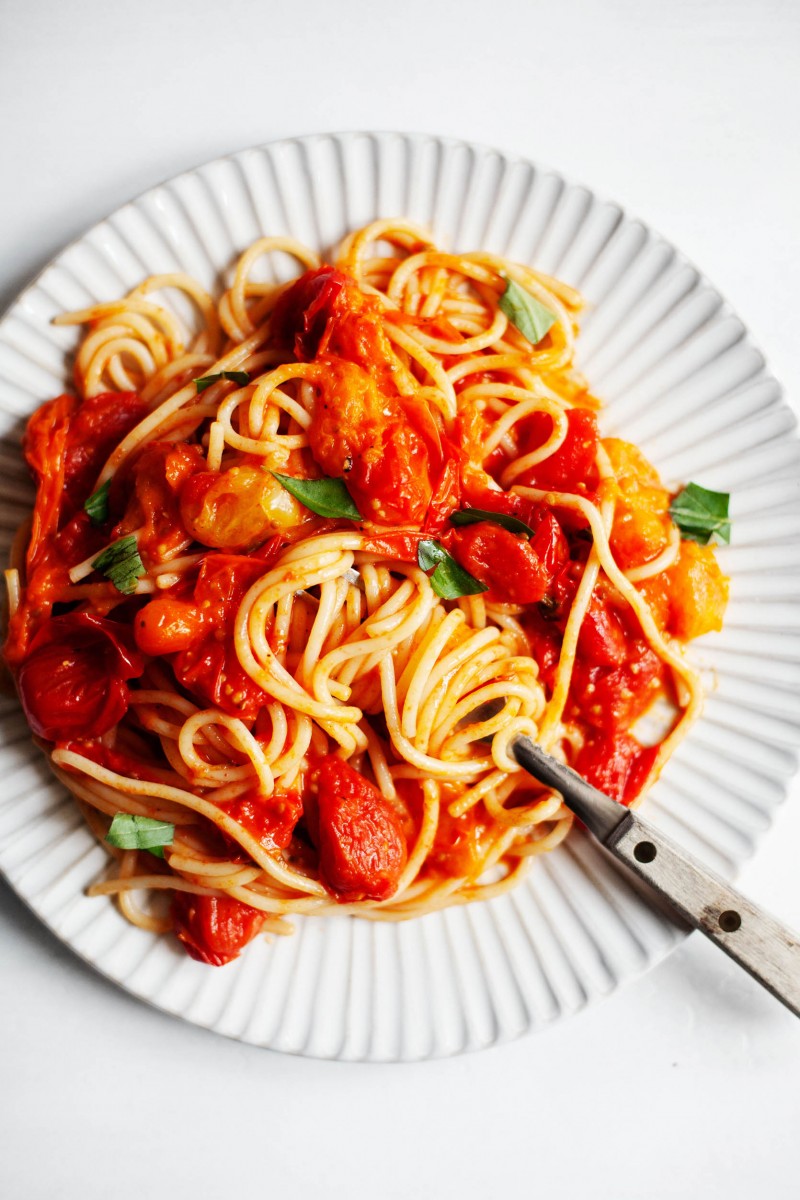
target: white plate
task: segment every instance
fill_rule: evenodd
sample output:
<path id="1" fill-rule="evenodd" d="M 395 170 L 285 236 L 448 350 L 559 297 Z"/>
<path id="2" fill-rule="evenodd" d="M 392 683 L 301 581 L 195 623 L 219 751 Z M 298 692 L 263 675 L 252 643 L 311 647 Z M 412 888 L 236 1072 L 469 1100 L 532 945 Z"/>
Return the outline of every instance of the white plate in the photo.
<path id="1" fill-rule="evenodd" d="M 555 174 L 483 147 L 427 136 L 355 134 L 289 140 L 226 157 L 155 188 L 102 222 L 65 250 L 21 296 L 0 325 L 0 535 L 4 552 L 32 496 L 17 446 L 24 416 L 69 385 L 67 356 L 78 334 L 49 322 L 62 311 L 117 297 L 149 274 L 182 268 L 214 288 L 240 251 L 259 235 L 286 233 L 325 250 L 348 230 L 378 216 L 402 215 L 431 226 L 442 242 L 457 249 L 485 248 L 534 265 L 577 286 L 590 303 L 579 344 L 581 364 L 606 404 L 603 428 L 638 442 L 669 482 L 692 479 L 732 493 L 733 545 L 719 553 L 733 586 L 725 631 L 697 642 L 691 653 L 717 683 L 704 714 L 646 802 L 646 814 L 727 877 L 751 853 L 795 769 L 800 731 L 800 455 L 791 413 L 742 325 L 717 293 L 679 253 L 623 210 Z M 421 1059 L 491 1045 L 569 1014 L 660 960 L 681 936 L 649 908 L 587 839 L 579 835 L 534 866 L 526 882 L 508 896 L 397 925 L 342 918 L 298 920 L 295 937 L 253 944 L 240 960 L 218 971 L 194 963 L 169 940 L 129 927 L 109 900 L 85 898 L 84 890 L 107 862 L 66 793 L 52 780 L 15 704 L 5 702 L 0 811 L 0 866 L 17 892 L 56 934 L 102 973 L 150 1003 L 201 1026 L 262 1046 L 319 1057 L 379 1061 Z"/>

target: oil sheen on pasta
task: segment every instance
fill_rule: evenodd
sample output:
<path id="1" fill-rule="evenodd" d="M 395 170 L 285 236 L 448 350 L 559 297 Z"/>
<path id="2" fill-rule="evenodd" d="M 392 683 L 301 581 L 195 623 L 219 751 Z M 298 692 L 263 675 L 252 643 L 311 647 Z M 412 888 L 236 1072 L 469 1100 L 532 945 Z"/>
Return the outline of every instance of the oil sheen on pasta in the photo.
<path id="1" fill-rule="evenodd" d="M 580 296 L 563 283 L 486 253 L 448 254 L 408 222 L 380 221 L 349 236 L 328 265 L 288 238 L 264 238 L 245 251 L 219 304 L 184 274 L 149 278 L 126 298 L 59 319 L 86 329 L 75 360 L 74 392 L 44 404 L 29 421 L 23 447 L 38 487 L 32 523 L 21 532 L 7 577 L 10 615 L 5 651 L 36 739 L 100 839 L 117 812 L 149 817 L 175 825 L 162 857 L 143 849 L 113 850 L 113 873 L 91 891 L 115 896 L 127 918 L 148 929 L 175 932 L 192 956 L 216 965 L 230 961 L 258 931 L 289 932 L 291 914 L 349 913 L 395 920 L 493 895 L 517 882 L 533 857 L 559 844 L 572 822 L 560 799 L 517 769 L 506 750 L 510 736 L 526 731 L 623 804 L 634 802 L 657 774 L 702 704 L 697 677 L 683 655 L 687 640 L 720 626 L 728 589 L 710 548 L 682 540 L 668 513 L 670 494 L 635 446 L 598 435 L 597 402 L 573 364 Z M 274 475 L 342 482 L 361 519 L 317 515 L 295 498 Z M 525 337 L 498 303 L 510 278 L 556 318 L 540 341 Z M 433 543 L 484 589 L 445 600 L 420 562 L 420 542 Z M 124 538 L 143 568 L 121 583 L 91 565 Z M 637 722 L 657 699 L 673 705 L 672 726 L 655 746 L 636 737 Z M 289 256 L 300 274 L 288 283 L 265 282 L 268 264 Z M 496 516 L 455 525 L 452 514 L 474 508 Z M 474 709 L 492 699 L 499 710 L 490 720 L 470 721 Z M 192 335 L 174 313 L 192 307 L 196 318 Z M 503 527 L 504 515 L 525 522 L 528 532 Z"/>

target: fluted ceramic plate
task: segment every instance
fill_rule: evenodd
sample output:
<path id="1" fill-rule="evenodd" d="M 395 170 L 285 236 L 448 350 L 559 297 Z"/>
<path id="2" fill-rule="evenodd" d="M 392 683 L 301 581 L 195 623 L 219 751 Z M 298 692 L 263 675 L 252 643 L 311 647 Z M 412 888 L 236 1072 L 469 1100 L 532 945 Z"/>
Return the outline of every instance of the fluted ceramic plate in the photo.
<path id="1" fill-rule="evenodd" d="M 669 482 L 693 480 L 732 493 L 733 543 L 718 555 L 733 584 L 725 631 L 696 642 L 691 652 L 712 689 L 703 715 L 646 801 L 646 814 L 726 877 L 750 854 L 787 790 L 800 738 L 800 454 L 792 415 L 742 324 L 710 284 L 672 247 L 619 206 L 528 162 L 458 141 L 399 134 L 356 134 L 288 140 L 223 158 L 157 187 L 113 214 L 64 251 L 20 297 L 0 325 L 0 533 L 5 551 L 32 498 L 17 446 L 24 419 L 39 403 L 67 388 L 76 331 L 51 326 L 55 314 L 119 296 L 150 274 L 184 269 L 216 291 L 241 249 L 263 234 L 288 234 L 324 251 L 350 229 L 377 217 L 402 215 L 432 227 L 440 242 L 457 250 L 484 248 L 533 265 L 580 288 L 588 302 L 579 344 L 581 365 L 606 405 L 602 428 L 638 443 Z M 89 963 L 139 997 L 188 1021 L 261 1046 L 319 1057 L 377 1061 L 422 1059 L 487 1046 L 569 1015 L 660 960 L 681 935 L 654 913 L 589 840 L 579 834 L 534 865 L 523 885 L 501 898 L 395 925 L 343 918 L 297 920 L 295 937 L 256 943 L 224 970 L 200 966 L 171 941 L 128 926 L 109 899 L 87 899 L 84 889 L 103 872 L 107 859 L 62 789 L 52 780 L 15 704 L 6 702 L 0 767 L 0 865 L 14 888 L 52 930 Z"/>

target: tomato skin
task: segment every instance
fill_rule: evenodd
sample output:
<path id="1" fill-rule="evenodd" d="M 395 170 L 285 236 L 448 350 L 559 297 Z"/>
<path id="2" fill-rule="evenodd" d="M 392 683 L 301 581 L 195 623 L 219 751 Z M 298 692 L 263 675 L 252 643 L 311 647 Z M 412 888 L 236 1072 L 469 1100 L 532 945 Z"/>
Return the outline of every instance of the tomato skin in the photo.
<path id="1" fill-rule="evenodd" d="M 490 588 L 489 599 L 501 602 L 527 604 L 540 602 L 548 593 L 558 568 L 568 559 L 568 543 L 551 513 L 541 514 L 538 528 L 530 541 L 490 522 L 481 522 L 458 529 L 455 539 L 457 557 L 462 566 Z"/>
<path id="2" fill-rule="evenodd" d="M 122 480 L 115 477 L 110 494 L 111 503 L 118 502 L 122 492 L 130 494 L 123 517 L 113 530 L 113 537 L 121 537 L 138 530 L 139 550 L 155 562 L 161 562 L 172 556 L 189 542 L 189 535 L 181 516 L 179 495 L 184 484 L 205 466 L 205 459 L 199 446 L 158 442 L 147 446 L 134 463 L 131 475 Z"/>
<path id="3" fill-rule="evenodd" d="M 632 736 L 625 734 L 615 736 L 605 733 L 592 733 L 587 739 L 579 754 L 575 764 L 575 770 L 590 783 L 618 802 L 628 805 L 638 795 L 658 753 L 658 746 L 644 747 Z"/>
<path id="4" fill-rule="evenodd" d="M 242 826 L 268 851 L 273 852 L 286 848 L 290 844 L 294 830 L 303 812 L 303 799 L 298 791 L 275 792 L 266 798 L 255 790 L 222 805 L 225 811 Z"/>
<path id="5" fill-rule="evenodd" d="M 418 558 L 418 547 L 420 542 L 428 537 L 428 534 L 409 530 L 391 531 L 385 534 L 371 535 L 364 540 L 363 551 L 404 562 L 417 564 Z"/>
<path id="6" fill-rule="evenodd" d="M 320 875 L 325 886 L 339 902 L 346 903 L 364 900 L 384 901 L 394 895 L 407 858 L 407 848 L 400 817 L 375 786 L 340 758 L 329 755 L 320 760 L 315 774 L 318 788 L 318 841 L 320 857 Z"/>
<path id="7" fill-rule="evenodd" d="M 176 891 L 173 896 L 171 911 L 174 931 L 191 958 L 208 965 L 222 966 L 236 958 L 244 947 L 258 934 L 265 917 L 264 913 L 227 896 L 194 895 L 186 892 Z"/>
<path id="8" fill-rule="evenodd" d="M 481 870 L 486 849 L 497 827 L 485 811 L 482 804 L 477 804 L 460 817 L 451 817 L 446 805 L 441 806 L 438 826 L 433 845 L 425 861 L 424 874 L 447 879 L 474 878 Z"/>
<path id="9" fill-rule="evenodd" d="M 22 705 L 31 728 L 35 734 L 48 740 L 97 737 L 111 729 L 125 714 L 129 705 L 129 692 L 125 680 L 141 676 L 144 664 L 137 652 L 128 645 L 125 628 L 105 619 L 89 614 L 67 614 L 53 618 L 41 627 L 18 671 L 18 684 Z"/>
<path id="10" fill-rule="evenodd" d="M 450 527 L 449 520 L 451 514 L 459 508 L 461 495 L 460 466 L 457 457 L 451 456 L 445 462 L 429 503 L 425 519 L 424 528 L 427 534 L 437 536 Z"/>
<path id="11" fill-rule="evenodd" d="M 570 694 L 581 719 L 595 728 L 609 734 L 624 732 L 645 712 L 661 689 L 663 672 L 661 661 L 645 641 L 637 640 L 628 647 L 626 663 L 612 666 L 595 665 L 578 657 L 575 663 Z"/>
<path id="12" fill-rule="evenodd" d="M 270 699 L 241 668 L 233 641 L 233 625 L 239 605 L 250 586 L 265 573 L 270 563 L 263 557 L 209 554 L 203 560 L 191 600 L 196 612 L 197 638 L 173 655 L 172 666 L 177 680 L 203 703 L 216 705 L 228 714 L 252 721 Z M 187 610 L 175 609 L 179 626 L 186 631 L 187 639 L 195 619 L 187 615 Z M 157 610 L 152 631 L 155 645 L 159 636 Z M 142 632 L 145 639 L 152 632 L 149 628 Z M 148 606 L 142 612 L 146 619 Z"/>
<path id="13" fill-rule="evenodd" d="M 599 439 L 596 416 L 589 410 L 574 407 L 567 412 L 568 430 L 564 442 L 551 456 L 524 473 L 516 482 L 524 485 L 550 490 L 577 491 L 579 483 L 592 489 L 597 479 L 595 462 Z M 552 420 L 545 413 L 534 413 L 521 424 L 519 456 L 532 452 L 547 441 L 552 428 Z"/>
<path id="14" fill-rule="evenodd" d="M 108 392 L 86 398 L 80 403 L 70 421 L 65 464 L 65 488 L 73 505 L 80 506 L 92 491 L 101 468 L 118 444 L 146 415 L 148 409 L 135 392 Z"/>
<path id="15" fill-rule="evenodd" d="M 324 265 L 318 269 L 306 272 L 281 295 L 272 314 L 271 331 L 276 340 L 290 348 L 301 361 L 310 361 L 316 356 L 330 320 L 337 309 L 337 301 L 345 294 L 349 280 L 347 276 L 330 266 Z"/>
<path id="16" fill-rule="evenodd" d="M 628 652 L 628 639 L 621 616 L 611 607 L 594 598 L 583 620 L 578 641 L 578 655 L 596 665 L 609 666 L 618 666 L 625 662 Z"/>

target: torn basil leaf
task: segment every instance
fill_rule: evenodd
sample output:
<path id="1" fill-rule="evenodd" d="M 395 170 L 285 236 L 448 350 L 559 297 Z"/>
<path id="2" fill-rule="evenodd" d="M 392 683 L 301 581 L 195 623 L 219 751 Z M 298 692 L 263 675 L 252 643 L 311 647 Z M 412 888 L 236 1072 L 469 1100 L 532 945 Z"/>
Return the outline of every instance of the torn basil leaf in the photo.
<path id="1" fill-rule="evenodd" d="M 359 521 L 363 519 L 342 480 L 328 477 L 317 479 L 302 479 L 271 472 L 274 478 L 293 496 L 313 512 L 321 516 L 331 518 L 342 518 Z"/>
<path id="2" fill-rule="evenodd" d="M 532 345 L 536 346 L 544 337 L 557 319 L 556 315 L 549 310 L 532 295 L 510 278 L 506 281 L 506 287 L 499 301 L 499 306 L 512 323 Z"/>
<path id="3" fill-rule="evenodd" d="M 123 813 L 116 813 L 105 840 L 111 845 L 121 849 L 134 849 L 147 850 L 159 857 L 164 858 L 164 847 L 173 844 L 175 826 L 171 823 L 145 816 Z"/>
<path id="4" fill-rule="evenodd" d="M 423 571 L 433 570 L 430 580 L 434 593 L 444 599 L 456 599 L 462 596 L 477 594 L 487 591 L 488 587 L 464 570 L 439 542 L 432 539 L 424 539 L 419 542 L 417 553 L 418 564 Z"/>
<path id="5" fill-rule="evenodd" d="M 227 379 L 240 385 L 244 386 L 250 382 L 250 375 L 244 371 L 222 371 L 224 372 L 214 373 L 194 380 L 197 394 L 199 394 L 215 383 L 223 379 Z"/>
<path id="6" fill-rule="evenodd" d="M 529 538 L 534 536 L 534 530 L 523 521 L 509 514 L 474 508 L 470 508 L 452 512 L 449 519 L 453 525 L 460 526 L 483 522 L 491 522 L 513 533 L 521 533 Z"/>
<path id="7" fill-rule="evenodd" d="M 714 536 L 722 543 L 729 543 L 731 535 L 731 523 L 729 519 L 729 494 L 710 490 L 690 482 L 675 498 L 670 505 L 669 512 L 684 538 L 706 545 Z"/>
<path id="8" fill-rule="evenodd" d="M 93 525 L 99 526 L 105 522 L 108 516 L 108 496 L 111 483 L 110 477 L 86 500 L 83 506 Z"/>
<path id="9" fill-rule="evenodd" d="M 129 594 L 135 592 L 137 579 L 146 573 L 138 549 L 138 545 L 135 535 L 129 535 L 120 539 L 104 550 L 92 563 L 92 567 L 106 576 L 122 594 Z"/>

